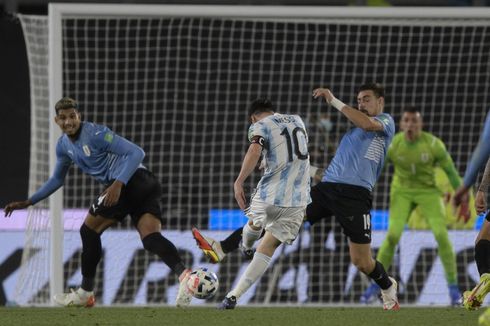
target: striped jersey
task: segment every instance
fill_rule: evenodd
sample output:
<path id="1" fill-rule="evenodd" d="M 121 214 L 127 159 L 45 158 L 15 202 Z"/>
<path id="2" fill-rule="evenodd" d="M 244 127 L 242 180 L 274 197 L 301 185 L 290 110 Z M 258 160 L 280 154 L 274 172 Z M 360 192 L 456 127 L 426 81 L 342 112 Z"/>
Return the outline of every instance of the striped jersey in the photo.
<path id="1" fill-rule="evenodd" d="M 286 207 L 298 207 L 307 205 L 311 202 L 310 195 L 310 179 L 309 170 L 310 166 L 308 150 L 308 138 L 303 120 L 297 115 L 288 115 L 275 113 L 257 122 L 250 127 L 248 135 L 249 141 L 258 135 L 264 139 L 264 144 L 262 152 L 262 164 L 264 167 L 264 173 L 256 188 L 253 199 L 257 199 L 275 206 Z"/>
<path id="2" fill-rule="evenodd" d="M 389 114 L 383 113 L 373 118 L 382 123 L 383 131 L 366 131 L 360 128 L 356 127 L 348 131 L 343 137 L 339 145 L 335 155 L 327 169 L 325 171 L 321 182 L 327 182 L 340 183 L 360 186 L 372 191 L 382 169 L 388 148 L 394 135 L 395 129 L 395 125 L 392 118 Z"/>

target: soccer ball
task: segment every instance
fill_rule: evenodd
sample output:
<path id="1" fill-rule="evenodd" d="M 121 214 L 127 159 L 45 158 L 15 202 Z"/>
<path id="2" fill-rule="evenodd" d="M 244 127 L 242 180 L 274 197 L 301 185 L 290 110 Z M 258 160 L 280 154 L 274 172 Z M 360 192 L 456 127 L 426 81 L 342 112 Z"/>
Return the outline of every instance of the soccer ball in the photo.
<path id="1" fill-rule="evenodd" d="M 219 284 L 216 274 L 210 271 L 206 268 L 199 268 L 191 272 L 190 276 L 187 282 L 187 286 L 189 291 L 195 298 L 202 299 L 207 299 L 213 297 L 217 291 Z"/>

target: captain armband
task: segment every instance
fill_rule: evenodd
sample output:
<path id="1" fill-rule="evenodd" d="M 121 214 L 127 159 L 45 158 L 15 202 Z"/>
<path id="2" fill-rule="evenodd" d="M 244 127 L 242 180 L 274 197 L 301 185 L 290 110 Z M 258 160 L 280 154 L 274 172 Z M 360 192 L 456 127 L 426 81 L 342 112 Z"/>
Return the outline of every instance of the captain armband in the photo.
<path id="1" fill-rule="evenodd" d="M 265 139 L 261 136 L 255 136 L 251 139 L 251 143 L 255 143 L 258 144 L 263 147 L 265 146 Z"/>

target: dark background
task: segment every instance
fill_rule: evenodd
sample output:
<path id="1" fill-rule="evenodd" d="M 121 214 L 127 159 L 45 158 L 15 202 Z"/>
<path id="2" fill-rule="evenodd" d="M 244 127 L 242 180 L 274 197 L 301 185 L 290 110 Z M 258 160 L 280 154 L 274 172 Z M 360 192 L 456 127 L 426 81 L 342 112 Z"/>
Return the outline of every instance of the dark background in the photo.
<path id="1" fill-rule="evenodd" d="M 47 14 L 47 1 L 41 0 L 1 0 L 0 5 L 0 107 L 2 112 L 0 125 L 1 152 L 4 156 L 0 161 L 0 178 L 1 182 L 0 193 L 0 204 L 2 208 L 7 203 L 14 200 L 24 200 L 27 196 L 29 165 L 30 125 L 30 104 L 28 67 L 23 36 L 20 24 L 15 17 L 15 12 L 30 14 Z M 292 0 L 260 1 L 226 0 L 208 1 L 195 0 L 191 1 L 145 1 L 145 3 L 176 3 L 183 4 L 187 3 L 202 4 L 267 4 L 306 5 L 344 5 L 348 4 L 365 5 L 371 2 L 366 0 L 335 0 L 331 1 L 309 0 L 304 1 Z M 434 5 L 438 6 L 449 5 L 485 5 L 489 2 L 485 0 L 458 0 L 440 1 L 395 0 L 387 2 L 393 5 Z M 135 1 L 105 1 L 129 3 Z M 102 2 L 100 1 L 84 1 L 88 2 Z"/>

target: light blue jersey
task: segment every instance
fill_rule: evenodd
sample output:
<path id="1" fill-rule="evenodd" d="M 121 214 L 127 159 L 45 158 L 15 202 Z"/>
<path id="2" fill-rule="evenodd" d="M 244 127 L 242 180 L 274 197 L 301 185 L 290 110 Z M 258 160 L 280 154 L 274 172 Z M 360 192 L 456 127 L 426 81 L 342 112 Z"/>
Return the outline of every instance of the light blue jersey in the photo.
<path id="1" fill-rule="evenodd" d="M 474 151 L 470 161 L 465 172 L 464 179 L 464 186 L 469 187 L 475 183 L 478 173 L 485 165 L 487 161 L 490 156 L 490 110 L 487 114 L 486 120 L 477 146 Z"/>
<path id="2" fill-rule="evenodd" d="M 262 153 L 262 163 L 265 168 L 264 173 L 258 184 L 253 199 L 257 199 L 275 206 L 286 207 L 296 207 L 305 206 L 311 202 L 310 195 L 310 178 L 309 171 L 310 165 L 307 142 L 308 144 L 308 139 L 304 123 L 298 115 L 285 115 L 276 113 L 261 120 L 250 127 L 249 132 L 249 141 L 258 135 L 264 139 L 264 147 Z"/>
<path id="3" fill-rule="evenodd" d="M 71 165 L 75 164 L 85 173 L 93 177 L 103 184 L 107 185 L 114 180 L 118 180 L 126 184 L 132 176 L 138 167 L 143 167 L 141 163 L 145 155 L 144 151 L 138 146 L 122 137 L 118 136 L 107 127 L 88 122 L 81 122 L 79 136 L 73 143 L 65 133 L 59 138 L 56 149 L 57 161 L 53 175 L 48 180 L 30 199 L 33 204 L 45 198 L 62 186 L 67 173 Z"/>
<path id="4" fill-rule="evenodd" d="M 382 123 L 383 131 L 378 132 L 366 131 L 357 127 L 350 130 L 343 136 L 335 155 L 332 161 L 325 171 L 321 182 L 327 182 L 340 183 L 360 186 L 372 191 L 382 169 L 388 148 L 392 140 L 395 130 L 395 125 L 392 118 L 389 114 L 383 113 L 373 118 Z"/>

